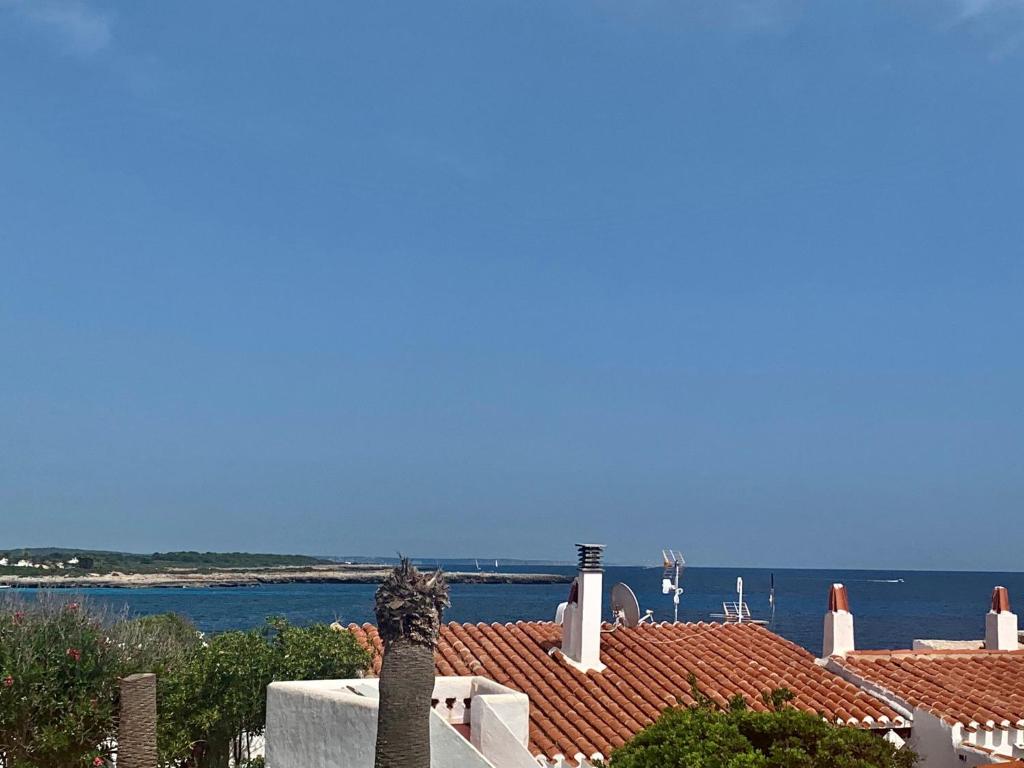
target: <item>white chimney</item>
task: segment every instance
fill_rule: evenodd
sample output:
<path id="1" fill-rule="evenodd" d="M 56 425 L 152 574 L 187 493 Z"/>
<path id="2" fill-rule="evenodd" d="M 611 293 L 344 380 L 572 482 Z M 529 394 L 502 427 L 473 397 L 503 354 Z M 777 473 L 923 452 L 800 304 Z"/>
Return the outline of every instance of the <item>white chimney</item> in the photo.
<path id="1" fill-rule="evenodd" d="M 588 544 L 577 544 L 579 563 L 578 574 L 571 589 L 569 600 L 562 615 L 562 652 L 569 663 L 584 672 L 592 670 L 602 671 L 605 667 L 600 660 L 600 651 L 602 620 L 602 592 L 603 570 L 601 559 L 604 545 Z"/>
<path id="2" fill-rule="evenodd" d="M 1004 586 L 998 586 L 993 589 L 991 609 L 986 616 L 985 649 L 989 650 L 1014 651 L 1019 649 L 1018 636 L 1018 616 L 1011 612 L 1008 591 Z"/>
<path id="3" fill-rule="evenodd" d="M 850 612 L 847 592 L 844 585 L 836 583 L 832 585 L 829 596 L 828 611 L 825 615 L 824 624 L 824 631 L 823 658 L 827 659 L 833 655 L 844 656 L 855 649 L 853 616 Z"/>

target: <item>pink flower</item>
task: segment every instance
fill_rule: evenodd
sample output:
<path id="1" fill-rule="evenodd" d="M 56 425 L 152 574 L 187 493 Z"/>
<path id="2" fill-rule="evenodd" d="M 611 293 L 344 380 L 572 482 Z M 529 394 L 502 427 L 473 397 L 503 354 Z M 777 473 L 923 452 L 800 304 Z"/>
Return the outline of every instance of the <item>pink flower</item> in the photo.
<path id="1" fill-rule="evenodd" d="M 103 766 L 104 764 L 104 759 L 99 756 L 95 756 L 92 762 L 93 766 Z"/>
<path id="2" fill-rule="evenodd" d="M 19 625 L 21 624 L 24 617 L 24 612 L 20 611 L 16 611 L 13 616 L 14 624 Z"/>
<path id="3" fill-rule="evenodd" d="M 11 688 L 14 684 L 14 679 L 11 675 L 7 675 L 3 680 L 4 687 Z"/>
<path id="4" fill-rule="evenodd" d="M 81 650 L 73 648 L 69 648 L 67 651 L 67 656 L 73 660 L 73 661 L 78 662 L 81 660 Z"/>
<path id="5" fill-rule="evenodd" d="M 79 604 L 76 602 L 71 602 L 66 605 L 66 610 L 70 612 L 76 612 L 79 608 Z"/>

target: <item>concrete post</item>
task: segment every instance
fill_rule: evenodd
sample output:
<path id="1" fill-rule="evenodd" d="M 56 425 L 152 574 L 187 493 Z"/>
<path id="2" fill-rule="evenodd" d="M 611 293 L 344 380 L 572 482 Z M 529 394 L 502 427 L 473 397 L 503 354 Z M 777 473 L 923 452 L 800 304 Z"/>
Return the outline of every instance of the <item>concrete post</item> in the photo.
<path id="1" fill-rule="evenodd" d="M 117 741 L 117 768 L 157 768 L 157 710 L 156 687 L 157 679 L 155 674 L 137 674 L 121 679 L 120 684 L 120 708 Z"/>

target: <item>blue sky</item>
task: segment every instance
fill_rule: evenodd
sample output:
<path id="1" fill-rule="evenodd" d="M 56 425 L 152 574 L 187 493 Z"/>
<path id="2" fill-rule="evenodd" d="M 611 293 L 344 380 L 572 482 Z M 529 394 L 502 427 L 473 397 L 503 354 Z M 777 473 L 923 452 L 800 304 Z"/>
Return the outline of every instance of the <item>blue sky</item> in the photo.
<path id="1" fill-rule="evenodd" d="M 1019 569 L 1024 479 L 1024 261 L 1024 1 L 978 0 L 837 3 L 634 0 L 343 3 L 0 1 L 0 546 L 60 544 L 135 550 L 197 549 L 570 558 L 575 540 L 606 541 L 610 561 L 650 561 L 667 545 L 683 549 L 692 564 Z"/>

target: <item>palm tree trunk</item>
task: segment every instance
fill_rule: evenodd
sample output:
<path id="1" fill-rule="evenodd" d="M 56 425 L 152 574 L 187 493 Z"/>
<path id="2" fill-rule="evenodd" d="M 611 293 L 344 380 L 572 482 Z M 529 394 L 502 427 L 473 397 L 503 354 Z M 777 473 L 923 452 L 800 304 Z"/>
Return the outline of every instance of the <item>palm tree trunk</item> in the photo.
<path id="1" fill-rule="evenodd" d="M 383 642 L 383 656 L 379 684 L 379 704 L 374 768 L 430 768 L 430 721 L 435 669 L 434 655 L 444 608 L 449 607 L 448 586 L 442 573 L 420 574 L 407 558 L 402 558 L 400 564 L 387 575 L 375 595 L 375 611 L 380 636 Z"/>
<path id="2" fill-rule="evenodd" d="M 380 691 L 375 768 L 430 768 L 430 722 L 429 713 L 433 691 L 435 670 L 433 648 L 399 638 L 392 642 L 382 661 L 379 685 Z"/>

